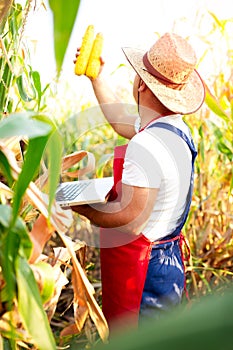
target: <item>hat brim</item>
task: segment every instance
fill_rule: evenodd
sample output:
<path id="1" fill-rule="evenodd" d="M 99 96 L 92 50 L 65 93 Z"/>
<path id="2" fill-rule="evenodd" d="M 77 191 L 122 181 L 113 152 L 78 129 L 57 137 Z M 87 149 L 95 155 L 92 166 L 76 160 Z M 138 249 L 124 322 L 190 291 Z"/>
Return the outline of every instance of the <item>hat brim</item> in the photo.
<path id="1" fill-rule="evenodd" d="M 126 47 L 122 48 L 122 49 L 127 59 L 131 65 L 148 87 L 159 100 L 165 106 L 170 110 L 176 113 L 185 114 L 189 114 L 193 113 L 199 109 L 203 103 L 205 98 L 205 90 L 204 85 L 197 71 L 195 69 L 189 78 L 188 82 L 178 89 L 176 85 L 162 82 L 148 72 L 146 68 L 143 63 L 143 57 L 145 53 L 143 50 Z"/>

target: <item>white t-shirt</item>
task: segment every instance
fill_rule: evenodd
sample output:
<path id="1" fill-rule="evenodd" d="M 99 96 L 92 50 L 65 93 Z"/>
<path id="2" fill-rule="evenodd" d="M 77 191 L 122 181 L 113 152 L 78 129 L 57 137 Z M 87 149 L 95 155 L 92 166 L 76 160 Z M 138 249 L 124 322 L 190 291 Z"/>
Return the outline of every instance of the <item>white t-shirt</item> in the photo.
<path id="1" fill-rule="evenodd" d="M 130 141 L 127 147 L 122 178 L 122 182 L 132 186 L 152 188 L 157 188 L 159 189 L 152 213 L 147 223 L 142 232 L 149 240 L 154 241 L 160 239 L 173 232 L 177 225 L 183 213 L 185 206 L 190 183 L 191 170 L 192 166 L 191 161 L 191 153 L 187 144 L 181 137 L 170 131 L 165 129 L 153 127 L 148 129 L 149 124 L 145 129 L 134 136 Z M 164 117 L 150 123 L 161 122 L 170 124 L 180 129 L 190 138 L 190 131 L 180 115 Z"/>

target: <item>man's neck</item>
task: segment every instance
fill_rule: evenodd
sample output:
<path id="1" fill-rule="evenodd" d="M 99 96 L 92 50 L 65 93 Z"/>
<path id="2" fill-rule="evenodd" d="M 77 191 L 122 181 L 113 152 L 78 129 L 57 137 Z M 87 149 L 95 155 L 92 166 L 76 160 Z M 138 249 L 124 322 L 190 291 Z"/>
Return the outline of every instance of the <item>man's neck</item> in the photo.
<path id="1" fill-rule="evenodd" d="M 148 124 L 153 120 L 155 120 L 166 116 L 175 114 L 176 113 L 170 111 L 167 107 L 160 102 L 157 97 L 153 94 L 149 88 L 145 88 L 140 94 L 140 98 L 138 101 L 139 104 L 138 108 L 140 116 L 141 122 L 141 128 L 145 127 Z"/>
<path id="2" fill-rule="evenodd" d="M 168 110 L 164 111 L 158 111 L 154 110 L 144 107 L 141 106 L 140 110 L 141 128 L 143 128 L 149 124 L 151 122 L 156 120 L 170 115 L 171 116 L 176 114 L 174 112 L 174 114 Z"/>

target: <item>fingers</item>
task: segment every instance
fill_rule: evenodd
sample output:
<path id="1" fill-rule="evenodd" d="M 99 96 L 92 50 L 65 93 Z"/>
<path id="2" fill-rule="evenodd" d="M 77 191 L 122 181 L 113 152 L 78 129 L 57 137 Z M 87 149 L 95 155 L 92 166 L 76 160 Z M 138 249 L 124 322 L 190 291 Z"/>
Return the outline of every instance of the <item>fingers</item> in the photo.
<path id="1" fill-rule="evenodd" d="M 101 55 L 100 58 L 101 65 L 102 67 L 105 63 L 104 59 L 103 59 Z"/>
<path id="2" fill-rule="evenodd" d="M 77 58 L 79 56 L 80 52 L 80 47 L 78 47 L 75 54 L 75 59 L 73 61 L 74 64 L 76 64 Z"/>

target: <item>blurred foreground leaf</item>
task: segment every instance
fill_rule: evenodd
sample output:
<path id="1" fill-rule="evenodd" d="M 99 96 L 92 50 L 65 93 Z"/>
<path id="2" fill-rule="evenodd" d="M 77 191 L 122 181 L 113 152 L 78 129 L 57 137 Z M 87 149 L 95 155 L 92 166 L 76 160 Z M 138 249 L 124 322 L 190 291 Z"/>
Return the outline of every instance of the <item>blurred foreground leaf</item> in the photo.
<path id="1" fill-rule="evenodd" d="M 41 297 L 32 271 L 29 266 L 26 260 L 18 256 L 17 271 L 18 299 L 18 305 L 20 314 L 23 320 L 24 325 L 28 332 L 35 342 L 39 349 L 54 350 L 56 347 L 55 341 L 49 324 L 47 316 L 43 308 Z"/>
<path id="2" fill-rule="evenodd" d="M 233 310 L 233 305 L 232 301 L 233 293 L 233 288 L 224 294 L 226 295 L 215 295 L 203 297 L 201 301 L 193 304 L 188 309 L 176 309 L 176 311 L 168 314 L 163 318 L 158 321 L 151 319 L 142 324 L 140 329 L 127 332 L 123 330 L 115 335 L 113 334 L 112 338 L 108 346 L 108 350 L 142 350 L 146 349 L 169 350 L 171 349 L 176 350 L 195 350 L 199 349 L 212 350 L 217 350 L 221 349 L 228 350 L 232 349 L 233 336 L 232 332 L 233 326 L 233 320 L 232 316 Z M 96 347 L 96 350 L 104 349 L 105 348 L 102 344 Z"/>

